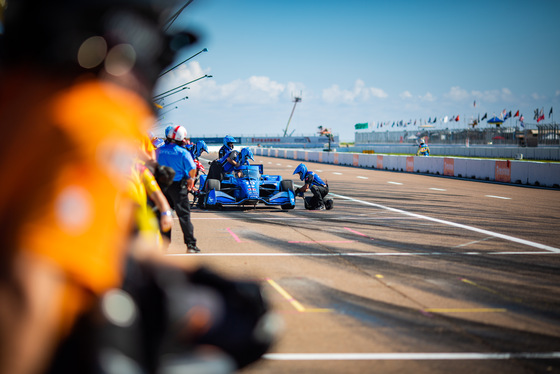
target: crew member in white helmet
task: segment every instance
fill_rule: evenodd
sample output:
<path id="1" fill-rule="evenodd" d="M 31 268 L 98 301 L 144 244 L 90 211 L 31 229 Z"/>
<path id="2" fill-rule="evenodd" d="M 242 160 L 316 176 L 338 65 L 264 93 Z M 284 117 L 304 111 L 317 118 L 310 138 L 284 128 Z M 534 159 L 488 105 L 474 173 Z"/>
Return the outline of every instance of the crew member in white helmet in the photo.
<path id="1" fill-rule="evenodd" d="M 189 191 L 194 192 L 195 188 L 194 183 L 196 175 L 196 166 L 190 153 L 183 146 L 187 138 L 187 130 L 182 126 L 176 126 L 166 133 L 167 139 L 166 144 L 156 150 L 157 161 L 160 165 L 169 166 L 175 170 L 175 176 L 171 185 L 164 190 L 165 195 L 177 214 L 187 248 L 187 253 L 197 253 L 201 251 L 196 245 L 196 239 L 194 236 L 194 228 L 191 222 L 190 215 L 190 207 L 188 193 Z M 171 230 L 167 233 L 163 233 L 171 240 Z"/>

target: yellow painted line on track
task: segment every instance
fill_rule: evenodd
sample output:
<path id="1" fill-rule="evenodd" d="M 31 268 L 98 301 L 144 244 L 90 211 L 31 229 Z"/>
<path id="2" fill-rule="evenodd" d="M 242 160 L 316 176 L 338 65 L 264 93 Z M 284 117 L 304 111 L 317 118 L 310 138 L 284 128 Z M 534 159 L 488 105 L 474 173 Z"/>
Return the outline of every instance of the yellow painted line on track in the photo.
<path id="1" fill-rule="evenodd" d="M 518 298 L 514 298 L 508 297 L 499 293 L 499 292 L 484 286 L 479 285 L 476 283 L 465 278 L 461 278 L 461 281 L 477 288 L 496 295 L 504 299 L 517 302 L 522 302 L 522 299 Z"/>
<path id="2" fill-rule="evenodd" d="M 424 312 L 439 313 L 485 313 L 506 312 L 508 309 L 501 308 L 428 308 L 423 310 Z"/>
<path id="3" fill-rule="evenodd" d="M 267 278 L 267 282 L 278 292 L 288 301 L 291 303 L 294 308 L 300 312 L 304 312 L 305 308 L 286 291 L 273 280 L 269 278 Z"/>
<path id="4" fill-rule="evenodd" d="M 273 280 L 269 278 L 266 278 L 267 282 L 281 295 L 299 312 L 330 312 L 330 309 L 321 309 L 319 308 L 307 309 L 279 285 Z"/>

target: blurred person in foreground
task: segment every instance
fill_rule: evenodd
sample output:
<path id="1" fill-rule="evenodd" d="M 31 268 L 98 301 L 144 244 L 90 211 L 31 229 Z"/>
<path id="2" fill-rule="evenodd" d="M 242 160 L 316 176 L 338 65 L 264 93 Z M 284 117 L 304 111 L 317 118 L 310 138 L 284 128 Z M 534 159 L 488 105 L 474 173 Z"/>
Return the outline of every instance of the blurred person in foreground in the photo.
<path id="1" fill-rule="evenodd" d="M 168 35 L 162 31 L 166 15 L 176 5 L 173 1 L 125 0 L 11 0 L 2 12 L 4 33 L 0 38 L 0 129 L 18 139 L 41 139 L 29 147 L 12 141 L 0 148 L 0 164 L 7 177 L 0 187 L 0 223 L 3 234 L 0 238 L 0 373 L 18 374 L 78 372 L 82 373 L 163 372 L 165 368 L 187 367 L 200 358 L 196 348 L 203 344 L 212 347 L 216 357 L 225 357 L 214 372 L 223 372 L 244 366 L 258 359 L 270 346 L 272 334 L 267 322 L 267 307 L 258 286 L 254 283 L 229 281 L 204 269 L 182 269 L 157 256 L 155 251 L 139 251 L 133 234 L 135 203 L 126 194 L 128 176 L 133 164 L 138 145 L 153 120 L 150 104 L 151 92 L 160 71 L 172 62 L 176 52 L 194 38 L 185 32 Z"/>

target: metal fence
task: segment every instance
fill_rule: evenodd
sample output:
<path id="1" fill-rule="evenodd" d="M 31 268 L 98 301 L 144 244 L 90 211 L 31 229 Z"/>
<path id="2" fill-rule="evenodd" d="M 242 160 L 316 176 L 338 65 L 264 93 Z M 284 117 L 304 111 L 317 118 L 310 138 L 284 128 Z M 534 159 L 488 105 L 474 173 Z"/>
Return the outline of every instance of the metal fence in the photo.
<path id="1" fill-rule="evenodd" d="M 560 126 L 557 124 L 553 124 L 549 125 L 537 125 L 538 131 L 538 144 L 547 145 L 560 145 Z"/>
<path id="2" fill-rule="evenodd" d="M 355 144 L 393 143 L 416 144 L 422 139 L 428 142 L 428 144 L 456 145 L 496 145 L 525 146 L 534 147 L 539 145 L 556 146 L 560 145 L 560 126 L 557 124 L 541 125 L 533 124 L 526 124 L 524 128 L 502 127 L 478 129 L 458 129 L 454 130 L 444 129 L 426 129 L 410 131 L 406 131 L 355 133 Z"/>

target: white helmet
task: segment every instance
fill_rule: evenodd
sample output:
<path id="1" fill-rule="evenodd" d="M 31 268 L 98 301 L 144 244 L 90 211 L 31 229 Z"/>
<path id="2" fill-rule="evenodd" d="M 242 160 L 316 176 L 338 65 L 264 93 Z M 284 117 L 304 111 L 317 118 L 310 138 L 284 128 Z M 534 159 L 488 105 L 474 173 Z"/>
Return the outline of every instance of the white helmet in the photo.
<path id="1" fill-rule="evenodd" d="M 167 135 L 168 138 L 171 139 L 178 141 L 182 141 L 187 138 L 187 130 L 182 126 L 176 126 Z"/>

